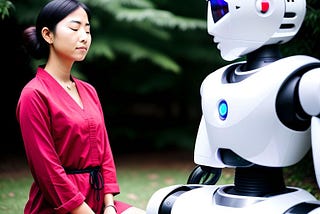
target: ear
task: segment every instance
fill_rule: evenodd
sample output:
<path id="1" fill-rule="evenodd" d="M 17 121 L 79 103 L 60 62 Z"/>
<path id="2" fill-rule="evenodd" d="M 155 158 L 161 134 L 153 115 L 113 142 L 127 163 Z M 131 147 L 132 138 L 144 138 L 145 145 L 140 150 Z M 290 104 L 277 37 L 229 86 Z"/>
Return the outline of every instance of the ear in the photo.
<path id="1" fill-rule="evenodd" d="M 53 42 L 54 37 L 52 32 L 46 27 L 43 27 L 41 31 L 42 36 L 44 39 L 48 44 L 52 44 Z"/>

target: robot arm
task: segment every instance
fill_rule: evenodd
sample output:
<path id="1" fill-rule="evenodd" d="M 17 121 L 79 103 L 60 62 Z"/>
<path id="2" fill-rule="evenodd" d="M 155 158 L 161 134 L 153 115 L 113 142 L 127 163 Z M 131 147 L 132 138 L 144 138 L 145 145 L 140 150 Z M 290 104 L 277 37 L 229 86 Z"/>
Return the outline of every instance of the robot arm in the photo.
<path id="1" fill-rule="evenodd" d="M 320 68 L 316 68 L 304 74 L 301 79 L 299 85 L 299 97 L 301 105 L 304 111 L 312 117 L 311 122 L 311 135 L 312 151 L 314 166 L 315 173 L 318 185 L 320 188 L 320 153 L 319 155 L 320 147 L 320 98 L 319 94 L 320 90 Z"/>

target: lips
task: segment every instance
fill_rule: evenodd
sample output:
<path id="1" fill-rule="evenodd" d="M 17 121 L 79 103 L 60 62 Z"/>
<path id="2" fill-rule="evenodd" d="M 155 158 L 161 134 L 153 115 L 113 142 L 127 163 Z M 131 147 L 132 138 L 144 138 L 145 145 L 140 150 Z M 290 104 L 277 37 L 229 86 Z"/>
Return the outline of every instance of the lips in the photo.
<path id="1" fill-rule="evenodd" d="M 78 47 L 75 49 L 80 50 L 87 51 L 87 48 L 85 47 Z"/>
<path id="2" fill-rule="evenodd" d="M 216 43 L 219 43 L 220 42 L 217 37 L 216 38 L 215 36 L 213 41 Z"/>
<path id="3" fill-rule="evenodd" d="M 215 36 L 213 41 L 215 41 L 213 42 L 217 44 L 217 47 L 220 51 L 220 42 Z"/>

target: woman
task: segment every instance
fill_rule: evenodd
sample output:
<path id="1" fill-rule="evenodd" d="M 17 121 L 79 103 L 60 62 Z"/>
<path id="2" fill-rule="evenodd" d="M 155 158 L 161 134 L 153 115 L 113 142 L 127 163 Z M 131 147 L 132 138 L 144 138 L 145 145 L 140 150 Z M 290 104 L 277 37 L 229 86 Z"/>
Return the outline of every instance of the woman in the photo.
<path id="1" fill-rule="evenodd" d="M 123 213 L 144 213 L 144 211 L 119 201 L 114 201 L 114 196 L 120 192 L 116 177 L 116 171 L 106 129 L 101 105 L 96 91 L 91 85 L 72 76 L 71 69 L 75 61 L 83 61 L 91 45 L 90 22 L 90 14 L 87 6 L 75 0 L 55 0 L 48 3 L 39 13 L 35 27 L 31 27 L 25 30 L 24 37 L 27 49 L 34 58 L 46 58 L 46 64 L 38 67 L 35 77 L 23 88 L 17 106 L 16 114 L 21 130 L 28 162 L 34 181 L 31 187 L 28 201 L 25 207 L 24 213 L 102 213 L 106 214 Z"/>

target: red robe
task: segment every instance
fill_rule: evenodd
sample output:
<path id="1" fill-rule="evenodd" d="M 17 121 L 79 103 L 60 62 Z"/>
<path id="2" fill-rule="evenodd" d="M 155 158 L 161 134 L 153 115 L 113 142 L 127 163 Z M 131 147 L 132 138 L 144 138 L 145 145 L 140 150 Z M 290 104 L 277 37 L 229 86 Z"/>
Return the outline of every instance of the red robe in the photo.
<path id="1" fill-rule="evenodd" d="M 34 181 L 31 187 L 29 195 L 29 199 L 25 207 L 24 213 L 67 213 L 78 206 L 84 201 L 93 209 L 95 213 L 102 213 L 103 205 L 103 195 L 107 193 L 118 194 L 120 190 L 117 182 L 115 165 L 107 134 L 102 107 L 95 89 L 90 84 L 73 77 L 73 79 L 77 88 L 83 104 L 82 109 L 53 77 L 43 69 L 39 67 L 35 77 L 23 88 L 18 103 L 16 112 L 17 118 L 21 128 L 21 132 L 24 143 L 27 159 Z M 100 200 L 97 200 L 97 192 L 91 188 L 89 181 L 89 173 L 77 174 L 66 174 L 64 168 L 77 169 L 82 169 L 95 166 L 100 166 L 104 181 L 104 186 L 100 193 Z M 117 201 L 118 211 L 119 213 L 130 206 Z"/>

